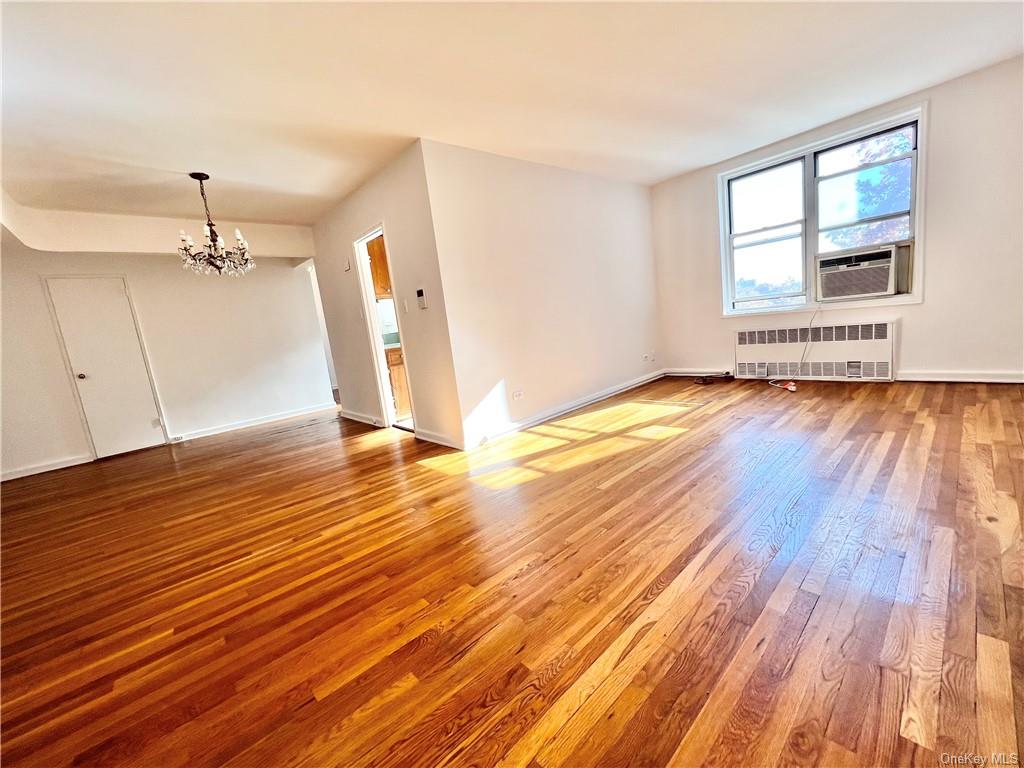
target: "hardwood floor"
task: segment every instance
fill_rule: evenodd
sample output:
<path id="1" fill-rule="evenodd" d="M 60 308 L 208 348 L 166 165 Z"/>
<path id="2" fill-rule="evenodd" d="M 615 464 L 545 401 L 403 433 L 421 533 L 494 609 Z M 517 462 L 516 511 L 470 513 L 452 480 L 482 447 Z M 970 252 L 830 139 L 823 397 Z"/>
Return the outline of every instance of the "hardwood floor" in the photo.
<path id="1" fill-rule="evenodd" d="M 14 765 L 249 766 L 871 766 L 944 764 L 942 755 L 1013 753 L 1024 747 L 1024 447 L 1024 386 L 992 385 L 802 383 L 794 395 L 751 381 L 701 387 L 680 379 L 663 379 L 466 455 L 328 416 L 294 421 L 137 453 L 3 484 L 2 544 L 3 763 Z"/>

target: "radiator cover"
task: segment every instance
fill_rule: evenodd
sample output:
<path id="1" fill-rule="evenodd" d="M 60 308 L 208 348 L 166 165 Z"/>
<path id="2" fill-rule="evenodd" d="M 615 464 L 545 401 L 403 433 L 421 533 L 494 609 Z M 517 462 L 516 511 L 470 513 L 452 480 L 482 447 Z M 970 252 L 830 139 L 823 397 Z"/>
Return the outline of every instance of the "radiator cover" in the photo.
<path id="1" fill-rule="evenodd" d="M 831 325 L 808 327 L 745 330 L 737 332 L 735 343 L 735 377 L 740 378 L 795 378 L 829 380 L 864 380 L 893 381 L 893 340 L 895 324 L 891 322 Z"/>

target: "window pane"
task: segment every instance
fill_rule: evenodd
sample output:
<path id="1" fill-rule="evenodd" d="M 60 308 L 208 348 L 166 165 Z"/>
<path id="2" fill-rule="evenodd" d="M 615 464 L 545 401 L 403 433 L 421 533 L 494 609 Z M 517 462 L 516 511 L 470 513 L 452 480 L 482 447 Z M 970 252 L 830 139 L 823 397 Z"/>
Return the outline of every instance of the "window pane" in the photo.
<path id="1" fill-rule="evenodd" d="M 735 300 L 775 296 L 781 294 L 803 291 L 803 256 L 802 237 L 734 249 L 734 258 Z"/>
<path id="2" fill-rule="evenodd" d="M 733 241 L 734 247 L 741 247 L 777 238 L 793 237 L 801 235 L 802 231 L 802 223 L 794 224 L 758 232 L 754 234 L 740 235 L 734 237 Z"/>
<path id="3" fill-rule="evenodd" d="M 863 165 L 902 155 L 914 149 L 915 141 L 916 123 L 887 133 L 871 137 L 817 154 L 817 176 L 822 177 L 853 169 Z"/>
<path id="4" fill-rule="evenodd" d="M 910 223 L 909 216 L 901 216 L 895 218 L 865 223 L 819 233 L 818 253 L 826 253 L 846 249 L 894 242 L 910 239 Z"/>
<path id="5" fill-rule="evenodd" d="M 732 228 L 731 233 L 742 233 L 770 226 L 803 219 L 802 160 L 797 161 L 732 180 L 729 184 Z"/>
<path id="6" fill-rule="evenodd" d="M 910 210 L 912 161 L 910 157 L 894 162 L 842 175 L 820 182 L 818 186 L 818 210 L 819 228 L 825 228 L 849 222 L 854 223 L 863 218 Z"/>

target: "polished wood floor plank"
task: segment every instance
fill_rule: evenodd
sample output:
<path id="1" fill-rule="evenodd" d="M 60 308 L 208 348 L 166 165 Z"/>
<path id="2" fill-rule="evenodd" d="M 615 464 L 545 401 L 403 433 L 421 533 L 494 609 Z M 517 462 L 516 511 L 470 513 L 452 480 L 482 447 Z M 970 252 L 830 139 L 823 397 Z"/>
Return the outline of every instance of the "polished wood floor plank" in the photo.
<path id="1" fill-rule="evenodd" d="M 140 452 L 3 483 L 0 519 L 2 755 L 11 766 L 522 766 L 878 766 L 942 764 L 942 755 L 1020 753 L 1024 731 L 1024 390 L 1019 385 L 802 382 L 795 394 L 747 381 L 700 387 L 685 379 L 665 378 L 463 454 L 327 413 Z"/>

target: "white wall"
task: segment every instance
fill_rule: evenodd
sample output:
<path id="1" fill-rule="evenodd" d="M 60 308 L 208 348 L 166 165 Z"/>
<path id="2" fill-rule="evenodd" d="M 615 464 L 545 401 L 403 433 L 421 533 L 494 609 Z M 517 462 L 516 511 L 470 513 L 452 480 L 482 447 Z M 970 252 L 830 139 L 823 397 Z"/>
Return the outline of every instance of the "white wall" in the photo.
<path id="1" fill-rule="evenodd" d="M 334 405 L 307 272 L 286 259 L 259 259 L 256 269 L 241 279 L 201 276 L 183 271 L 176 255 L 115 255 L 34 252 L 5 232 L 2 256 L 2 466 L 5 477 L 90 458 L 88 444 L 45 295 L 42 275 L 125 274 L 137 314 L 169 435 L 188 436 L 293 413 Z"/>
<path id="2" fill-rule="evenodd" d="M 428 439 L 462 447 L 462 430 L 446 315 L 420 143 L 416 143 L 314 225 L 316 268 L 332 351 L 339 376 L 339 393 L 344 414 L 382 424 L 384 417 L 379 399 L 353 247 L 355 241 L 383 223 L 392 275 L 417 434 Z M 417 310 L 415 291 L 424 288 L 428 309 Z"/>
<path id="3" fill-rule="evenodd" d="M 1024 244 L 1022 240 L 1022 61 L 1019 57 L 748 154 L 664 182 L 653 188 L 654 251 L 658 276 L 658 300 L 667 367 L 692 371 L 732 370 L 734 334 L 739 329 L 809 321 L 809 313 L 723 318 L 716 177 L 719 172 L 824 138 L 927 100 L 924 248 L 914 257 L 923 259 L 924 281 L 923 303 L 905 306 L 869 307 L 821 312 L 816 322 L 899 319 L 896 376 L 909 379 L 1024 380 Z"/>
<path id="4" fill-rule="evenodd" d="M 476 446 L 480 440 L 648 376 L 656 370 L 657 317 L 653 297 L 655 288 L 650 239 L 651 214 L 649 188 L 424 140 L 424 156 L 467 446 Z"/>

